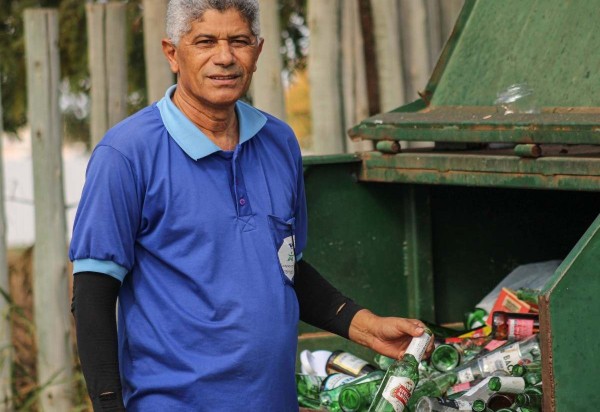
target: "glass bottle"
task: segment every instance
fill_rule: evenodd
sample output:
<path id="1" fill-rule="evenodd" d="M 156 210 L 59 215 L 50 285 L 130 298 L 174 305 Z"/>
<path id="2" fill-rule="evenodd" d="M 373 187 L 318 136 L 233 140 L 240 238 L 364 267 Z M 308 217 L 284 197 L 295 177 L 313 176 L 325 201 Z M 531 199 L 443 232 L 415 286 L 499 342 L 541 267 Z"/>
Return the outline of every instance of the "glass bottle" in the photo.
<path id="1" fill-rule="evenodd" d="M 540 348 L 537 334 L 526 339 L 507 344 L 468 362 L 453 370 L 457 373 L 459 382 L 468 382 L 483 377 L 490 376 L 495 370 L 503 370 L 508 372 L 517 364 L 521 362 L 535 360 L 540 357 Z"/>
<path id="2" fill-rule="evenodd" d="M 472 411 L 475 412 L 486 412 L 487 410 L 486 402 L 485 401 L 481 399 L 478 399 L 474 401 L 472 405 Z"/>
<path id="3" fill-rule="evenodd" d="M 447 412 L 468 411 L 472 411 L 472 403 L 458 399 L 451 399 L 439 397 L 421 397 L 417 403 L 414 412 Z"/>
<path id="4" fill-rule="evenodd" d="M 493 411 L 497 411 L 504 408 L 510 408 L 514 403 L 516 395 L 512 393 L 501 393 L 497 392 L 490 396 L 486 403 L 487 408 Z"/>
<path id="5" fill-rule="evenodd" d="M 456 383 L 457 379 L 456 374 L 450 372 L 432 378 L 421 381 L 415 389 L 408 403 L 408 409 L 412 411 L 420 398 L 425 396 L 430 397 L 440 397 L 446 393 L 448 389 Z"/>
<path id="6" fill-rule="evenodd" d="M 403 412 L 411 396 L 419 378 L 418 366 L 428 346 L 433 338 L 432 332 L 426 328 L 424 332 L 421 336 L 413 337 L 404 355 L 389 368 L 369 410 L 373 412 Z"/>
<path id="7" fill-rule="evenodd" d="M 476 308 L 471 312 L 467 313 L 465 316 L 465 325 L 468 330 L 474 329 L 478 327 L 486 326 L 486 319 L 489 313 L 485 309 L 481 308 Z"/>
<path id="8" fill-rule="evenodd" d="M 514 365 L 512 369 L 511 370 L 511 375 L 514 376 L 524 376 L 526 373 L 537 372 L 541 374 L 541 363 L 539 362 L 530 362 L 532 363 Z"/>
<path id="9" fill-rule="evenodd" d="M 324 378 L 319 376 L 302 374 L 296 374 L 296 382 L 297 392 L 299 396 L 315 399 L 319 399 L 319 396 Z"/>
<path id="10" fill-rule="evenodd" d="M 338 372 L 347 374 L 353 376 L 359 376 L 367 374 L 376 370 L 377 368 L 366 361 L 348 352 L 337 350 L 335 350 L 328 359 L 326 365 L 326 370 L 327 374 L 330 374 Z"/>
<path id="11" fill-rule="evenodd" d="M 374 357 L 374 361 L 375 363 L 380 369 L 385 371 L 394 363 L 395 359 L 380 354 L 376 354 Z"/>
<path id="12" fill-rule="evenodd" d="M 496 392 L 511 393 L 520 393 L 524 392 L 526 386 L 525 381 L 522 377 L 506 376 L 503 377 L 497 376 L 490 378 L 488 385 L 489 389 Z"/>
<path id="13" fill-rule="evenodd" d="M 358 385 L 369 382 L 376 381 L 378 387 L 384 376 L 384 372 L 378 370 L 359 377 L 350 377 L 350 379 L 343 378 L 331 385 L 326 386 L 324 385 L 323 389 L 319 396 L 320 400 L 322 406 L 326 407 L 328 411 L 341 411 L 341 408 L 339 404 L 339 398 L 343 389 L 351 385 Z"/>
<path id="14" fill-rule="evenodd" d="M 498 311 L 493 313 L 492 320 L 492 330 L 491 335 L 493 339 L 502 340 L 521 340 L 540 332 L 539 331 L 539 315 L 535 313 L 516 313 L 502 312 Z"/>
<path id="15" fill-rule="evenodd" d="M 430 360 L 431 365 L 436 369 L 441 372 L 447 372 L 455 368 L 460 364 L 461 356 L 459 350 L 454 346 L 450 344 L 441 344 L 436 347 L 432 353 Z"/>
<path id="16" fill-rule="evenodd" d="M 382 371 L 376 371 L 369 375 L 378 374 L 378 378 L 370 381 L 363 381 L 357 384 L 352 382 L 342 386 L 339 394 L 338 401 L 341 410 L 345 412 L 352 412 L 367 411 L 382 381 L 384 374 Z"/>
<path id="17" fill-rule="evenodd" d="M 317 399 L 309 398 L 302 395 L 298 394 L 298 406 L 303 407 L 311 409 L 320 410 L 321 408 L 321 404 L 319 400 Z"/>
<path id="18" fill-rule="evenodd" d="M 539 394 L 527 393 L 521 393 L 517 395 L 515 401 L 515 405 L 519 407 L 538 408 L 542 407 L 543 399 L 543 395 Z"/>
<path id="19" fill-rule="evenodd" d="M 342 373 L 334 373 L 329 375 L 323 380 L 321 388 L 321 392 L 330 390 L 340 386 L 351 381 L 355 379 L 353 376 Z"/>

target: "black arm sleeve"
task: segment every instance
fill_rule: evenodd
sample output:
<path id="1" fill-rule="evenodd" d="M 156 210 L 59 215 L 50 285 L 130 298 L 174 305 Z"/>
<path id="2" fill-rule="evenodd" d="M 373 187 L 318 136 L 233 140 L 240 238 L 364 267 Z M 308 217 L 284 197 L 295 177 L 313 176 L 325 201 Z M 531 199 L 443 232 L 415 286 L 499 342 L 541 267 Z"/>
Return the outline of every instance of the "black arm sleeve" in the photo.
<path id="1" fill-rule="evenodd" d="M 297 263 L 296 267 L 295 282 L 295 289 L 299 304 L 300 310 L 300 319 L 309 324 L 315 326 L 343 337 L 348 338 L 350 324 L 355 314 L 362 308 L 340 292 L 318 273 L 318 271 L 303 259 Z"/>
<path id="2" fill-rule="evenodd" d="M 116 303 L 121 283 L 116 279 L 104 274 L 92 272 L 81 272 L 74 275 L 74 285 L 72 305 L 71 309 L 75 319 L 78 351 L 82 369 L 90 398 L 95 412 L 104 411 L 125 411 L 123 404 L 118 360 L 116 316 Z"/>

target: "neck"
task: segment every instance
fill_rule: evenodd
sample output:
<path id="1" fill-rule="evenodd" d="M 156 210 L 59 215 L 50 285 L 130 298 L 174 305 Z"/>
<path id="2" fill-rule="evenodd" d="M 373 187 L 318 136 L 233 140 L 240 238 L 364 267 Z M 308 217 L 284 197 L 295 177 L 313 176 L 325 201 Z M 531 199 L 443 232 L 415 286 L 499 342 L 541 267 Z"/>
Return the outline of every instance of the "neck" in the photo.
<path id="1" fill-rule="evenodd" d="M 179 92 L 179 88 L 177 88 L 172 98 L 173 103 L 212 141 L 223 150 L 233 150 L 239 142 L 239 134 L 238 121 L 234 105 L 222 108 L 218 107 L 210 107 L 204 106 L 188 98 Z"/>

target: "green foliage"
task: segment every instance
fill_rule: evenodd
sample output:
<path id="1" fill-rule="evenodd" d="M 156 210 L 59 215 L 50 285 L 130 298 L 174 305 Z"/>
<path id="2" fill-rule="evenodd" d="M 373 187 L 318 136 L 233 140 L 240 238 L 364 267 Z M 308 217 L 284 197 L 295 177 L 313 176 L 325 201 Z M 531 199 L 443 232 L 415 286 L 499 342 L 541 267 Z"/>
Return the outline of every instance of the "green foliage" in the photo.
<path id="1" fill-rule="evenodd" d="M 0 89 L 2 93 L 3 121 L 5 131 L 13 134 L 27 122 L 27 97 L 23 11 L 31 7 L 50 7 L 57 8 L 59 13 L 59 48 L 62 80 L 66 78 L 70 93 L 82 93 L 89 95 L 89 77 L 85 1 L 79 0 L 0 0 Z M 129 88 L 128 111 L 133 113 L 147 104 L 145 81 L 146 75 L 144 64 L 143 31 L 143 12 L 141 0 L 127 0 L 127 18 L 128 76 Z M 305 23 L 306 0 L 280 0 L 281 25 L 285 64 L 289 73 L 306 65 L 306 46 L 307 34 Z M 86 140 L 89 132 L 89 119 L 80 117 L 68 111 L 64 113 L 65 129 L 65 139 Z"/>

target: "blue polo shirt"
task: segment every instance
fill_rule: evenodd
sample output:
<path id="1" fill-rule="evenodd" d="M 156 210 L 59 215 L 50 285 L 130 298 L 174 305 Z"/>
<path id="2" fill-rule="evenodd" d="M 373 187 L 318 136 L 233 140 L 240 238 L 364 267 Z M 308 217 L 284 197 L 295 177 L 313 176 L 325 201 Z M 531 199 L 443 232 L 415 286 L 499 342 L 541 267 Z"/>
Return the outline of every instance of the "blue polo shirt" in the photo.
<path id="1" fill-rule="evenodd" d="M 222 151 L 185 117 L 171 101 L 173 86 L 163 99 L 123 121 L 110 130 L 93 151 L 86 174 L 86 180 L 75 221 L 70 250 L 75 272 L 91 271 L 104 273 L 121 281 L 118 318 L 119 358 L 124 400 L 128 411 L 298 411 L 294 375 L 299 309 L 293 286 L 293 260 L 299 258 L 306 243 L 306 210 L 300 149 L 292 131 L 285 123 L 242 102 L 236 104 L 241 140 L 234 151 Z"/>

